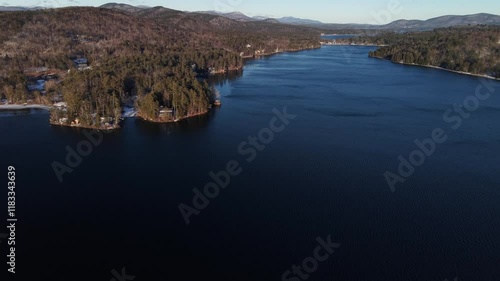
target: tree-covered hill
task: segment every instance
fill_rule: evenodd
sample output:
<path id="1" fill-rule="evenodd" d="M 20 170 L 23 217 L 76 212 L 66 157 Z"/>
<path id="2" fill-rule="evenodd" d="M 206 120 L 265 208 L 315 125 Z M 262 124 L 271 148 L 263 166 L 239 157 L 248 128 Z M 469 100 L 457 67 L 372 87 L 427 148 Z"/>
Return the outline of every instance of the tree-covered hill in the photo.
<path id="1" fill-rule="evenodd" d="M 252 56 L 256 54 L 267 54 L 276 52 L 276 50 L 283 51 L 291 51 L 309 48 L 319 47 L 318 42 L 320 31 L 312 27 L 295 26 L 263 20 L 261 21 L 243 21 L 233 20 L 221 15 L 195 12 L 190 13 L 159 7 L 136 9 L 132 6 L 121 4 L 107 4 L 100 7 L 111 9 L 125 10 L 130 14 L 145 19 L 149 19 L 166 26 L 174 26 L 189 33 L 193 40 L 202 38 L 217 47 L 240 53 L 243 52 L 245 57 Z"/>

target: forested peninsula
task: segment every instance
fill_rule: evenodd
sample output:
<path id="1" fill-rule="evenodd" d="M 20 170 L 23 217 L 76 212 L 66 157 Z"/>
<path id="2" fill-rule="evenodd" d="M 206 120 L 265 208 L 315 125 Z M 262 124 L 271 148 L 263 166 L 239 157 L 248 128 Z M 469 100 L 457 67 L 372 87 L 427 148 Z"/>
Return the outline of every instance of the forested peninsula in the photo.
<path id="1" fill-rule="evenodd" d="M 432 31 L 403 33 L 385 33 L 374 36 L 363 36 L 349 40 L 349 44 L 362 44 L 384 46 L 368 54 L 371 57 L 385 59 L 397 63 L 433 67 L 463 73 L 500 79 L 500 26 L 480 26 L 472 26 L 436 29 Z"/>
<path id="2" fill-rule="evenodd" d="M 242 68 L 244 59 L 288 51 L 319 48 L 319 31 L 308 27 L 294 26 L 264 21 L 240 22 L 215 15 L 182 12 L 161 7 L 142 9 L 120 4 L 110 4 L 99 8 L 85 7 L 75 7 L 17 12 L 0 12 L 0 23 L 3 29 L 0 33 L 0 98 L 9 103 L 18 104 L 27 103 L 53 105 L 50 120 L 51 124 L 101 129 L 118 129 L 124 106 L 135 106 L 138 117 L 154 122 L 170 122 L 206 113 L 213 105 L 219 103 L 215 91 L 204 79 L 209 75 L 231 72 Z"/>

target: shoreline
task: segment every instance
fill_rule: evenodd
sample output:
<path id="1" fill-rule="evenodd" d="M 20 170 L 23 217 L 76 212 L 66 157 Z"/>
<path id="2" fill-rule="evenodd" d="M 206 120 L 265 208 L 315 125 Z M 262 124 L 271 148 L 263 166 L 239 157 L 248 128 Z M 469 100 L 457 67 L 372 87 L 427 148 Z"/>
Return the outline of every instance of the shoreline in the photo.
<path id="1" fill-rule="evenodd" d="M 469 76 L 484 78 L 493 80 L 498 81 L 500 81 L 500 78 L 497 78 L 483 74 L 477 74 L 466 72 L 453 70 L 440 67 L 431 65 L 424 65 L 414 64 L 399 62 L 395 62 L 391 60 L 384 58 L 373 56 L 369 58 L 374 58 L 393 63 L 401 65 L 412 66 L 427 68 L 439 70 Z"/>
<path id="2" fill-rule="evenodd" d="M 49 106 L 41 104 L 25 104 L 27 105 L 21 104 L 2 104 L 4 105 L 0 105 L 0 110 L 14 110 L 33 109 L 40 109 L 50 111 L 52 108 L 52 106 Z"/>
<path id="3" fill-rule="evenodd" d="M 350 46 L 354 47 L 358 46 L 371 47 L 385 47 L 389 45 L 385 45 L 369 44 L 356 44 L 342 43 L 330 44 L 323 42 L 321 42 L 321 46 Z"/>
<path id="4" fill-rule="evenodd" d="M 63 127 L 68 127 L 82 129 L 86 129 L 103 131 L 107 131 L 116 130 L 121 128 L 121 126 L 112 126 L 108 128 L 104 127 L 86 126 L 66 124 L 54 123 L 49 120 L 49 124 L 51 125 Z"/>
<path id="5" fill-rule="evenodd" d="M 134 117 L 144 121 L 153 123 L 162 124 L 175 123 L 179 122 L 183 120 L 189 119 L 195 117 L 202 116 L 207 114 L 211 111 L 209 110 L 208 110 L 205 112 L 199 113 L 182 117 L 178 119 L 164 121 L 152 120 L 144 118 L 138 114 Z"/>
<path id="6" fill-rule="evenodd" d="M 36 109 L 45 110 L 49 112 L 55 106 L 51 106 L 40 104 L 3 104 L 1 105 L 0 106 L 0 112 L 3 110 L 15 110 Z M 118 129 L 121 127 L 119 126 L 112 126 L 108 128 L 89 126 L 74 125 L 68 124 L 63 124 L 52 122 L 49 117 L 49 124 L 52 125 L 64 127 L 69 127 L 86 129 L 101 130 L 113 130 Z"/>
<path id="7" fill-rule="evenodd" d="M 271 56 L 281 54 L 289 53 L 293 53 L 303 51 L 319 49 L 321 48 L 321 44 L 320 46 L 314 47 L 305 48 L 301 49 L 289 49 L 281 51 L 276 52 L 266 53 L 255 54 L 251 56 L 247 56 L 243 57 L 242 58 L 246 60 L 258 59 L 258 58 Z"/>

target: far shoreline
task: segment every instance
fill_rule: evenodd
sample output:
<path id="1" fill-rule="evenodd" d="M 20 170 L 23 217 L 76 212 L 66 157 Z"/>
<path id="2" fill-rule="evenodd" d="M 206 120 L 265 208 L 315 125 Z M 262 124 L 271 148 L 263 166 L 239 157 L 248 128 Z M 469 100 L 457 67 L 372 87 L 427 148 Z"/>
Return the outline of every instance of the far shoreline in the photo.
<path id="1" fill-rule="evenodd" d="M 391 60 L 384 58 L 374 56 L 370 56 L 370 58 L 373 58 L 389 62 L 396 64 L 409 66 L 413 66 L 427 68 L 439 70 L 463 75 L 476 77 L 489 79 L 497 81 L 500 81 L 500 78 L 497 78 L 483 74 L 477 74 L 466 72 L 453 70 L 440 67 L 431 65 L 426 65 L 414 64 L 399 62 L 395 62 Z"/>
<path id="2" fill-rule="evenodd" d="M 303 51 L 307 51 L 320 49 L 322 47 L 320 43 L 320 46 L 311 47 L 295 49 L 286 49 L 272 52 L 268 53 L 261 53 L 248 56 L 243 56 L 244 61 L 247 60 L 254 60 L 265 57 L 270 57 L 276 55 L 290 53 L 295 53 Z M 243 66 L 242 70 L 245 67 Z"/>
<path id="3" fill-rule="evenodd" d="M 356 44 L 344 43 L 340 43 L 330 44 L 326 42 L 321 42 L 321 46 L 349 46 L 354 47 L 358 46 L 365 47 L 385 47 L 389 45 L 370 44 Z"/>

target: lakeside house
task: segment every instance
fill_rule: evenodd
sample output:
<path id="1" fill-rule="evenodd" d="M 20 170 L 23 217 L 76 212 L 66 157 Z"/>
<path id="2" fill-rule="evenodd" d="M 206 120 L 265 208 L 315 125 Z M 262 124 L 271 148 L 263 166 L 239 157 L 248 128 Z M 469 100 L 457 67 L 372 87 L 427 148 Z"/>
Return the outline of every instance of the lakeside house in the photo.
<path id="1" fill-rule="evenodd" d="M 90 67 L 88 65 L 88 59 L 86 58 L 80 58 L 73 60 L 74 63 L 76 68 L 80 71 L 90 69 Z"/>
<path id="2" fill-rule="evenodd" d="M 159 113 L 159 117 L 173 117 L 174 115 L 174 109 L 172 108 L 166 108 L 162 107 L 161 109 L 160 107 Z"/>

